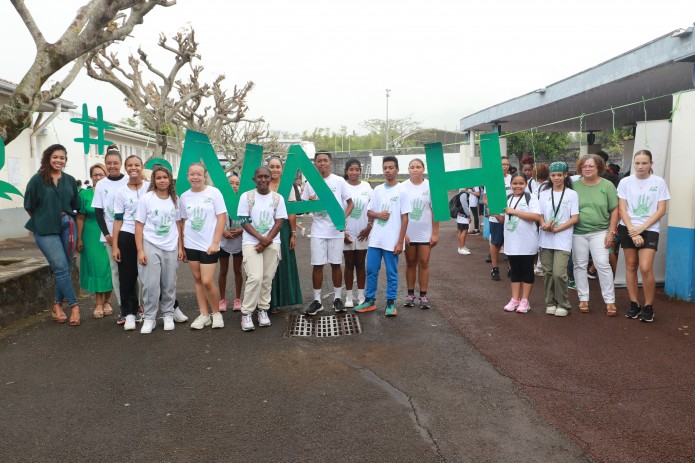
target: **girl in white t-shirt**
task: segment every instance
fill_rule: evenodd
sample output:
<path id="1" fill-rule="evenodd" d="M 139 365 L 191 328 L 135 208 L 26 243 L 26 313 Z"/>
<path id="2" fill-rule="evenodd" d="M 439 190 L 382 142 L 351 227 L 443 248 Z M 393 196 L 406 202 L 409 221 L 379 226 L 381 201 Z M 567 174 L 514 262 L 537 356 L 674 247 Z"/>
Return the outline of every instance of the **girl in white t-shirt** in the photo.
<path id="1" fill-rule="evenodd" d="M 179 201 L 180 214 L 183 225 L 182 229 L 185 254 L 195 282 L 195 292 L 200 314 L 191 325 L 191 329 L 201 329 L 212 324 L 212 328 L 224 328 L 223 316 L 219 311 L 219 290 L 214 278 L 222 234 L 224 230 L 227 212 L 223 197 L 219 190 L 215 187 L 206 185 L 205 181 L 207 170 L 201 163 L 193 163 L 188 168 L 187 179 L 192 187 L 182 194 Z M 208 305 L 213 312 L 210 316 Z"/>
<path id="2" fill-rule="evenodd" d="M 358 292 L 358 305 L 364 302 L 365 297 L 366 269 L 365 265 L 368 246 L 368 238 L 373 226 L 366 215 L 373 195 L 373 190 L 369 183 L 361 180 L 362 167 L 359 159 L 352 158 L 346 162 L 344 178 L 347 182 L 348 190 L 351 195 L 354 207 L 346 219 L 343 256 L 345 261 L 344 274 L 346 293 L 345 308 L 352 308 L 356 305 L 353 300 L 353 281 L 356 273 Z"/>
<path id="3" fill-rule="evenodd" d="M 653 303 L 655 291 L 655 280 L 653 272 L 653 264 L 659 241 L 659 221 L 664 216 L 670 196 L 666 183 L 662 178 L 652 174 L 653 161 L 651 151 L 642 150 L 634 155 L 632 175 L 622 179 L 618 186 L 619 209 L 620 221 L 618 228 L 618 234 L 621 246 L 624 250 L 626 270 L 626 283 L 631 303 L 626 315 L 627 318 L 638 318 L 644 322 L 653 322 Z M 642 286 L 644 294 L 644 307 L 638 304 L 638 284 L 637 271 L 639 267 L 642 278 Z"/>
<path id="4" fill-rule="evenodd" d="M 538 246 L 538 235 L 537 224 L 540 219 L 540 208 L 536 196 L 526 191 L 527 181 L 523 174 L 517 173 L 511 176 L 511 184 L 512 194 L 508 196 L 507 205 L 503 219 L 505 252 L 509 259 L 512 297 L 508 304 L 504 307 L 504 311 L 525 313 L 531 310 L 528 299 L 533 287 L 535 258 Z"/>
<path id="5" fill-rule="evenodd" d="M 423 161 L 417 158 L 410 161 L 408 168 L 410 179 L 402 183 L 402 187 L 407 193 L 413 210 L 409 213 L 407 230 L 405 238 L 406 275 L 407 293 L 403 307 L 413 307 L 415 303 L 415 295 L 414 291 L 416 276 L 419 269 L 419 305 L 421 309 L 429 309 L 431 306 L 427 292 L 429 280 L 429 262 L 431 250 L 438 242 L 439 223 L 433 219 L 429 181 L 423 177 L 425 168 Z"/>
<path id="6" fill-rule="evenodd" d="M 184 251 L 180 233 L 181 222 L 172 175 L 168 169 L 161 165 L 155 165 L 152 170 L 151 182 L 147 192 L 139 202 L 135 220 L 135 240 L 138 252 L 138 268 L 143 287 L 144 317 L 141 334 L 150 334 L 155 327 L 158 309 L 161 309 L 164 322 L 164 330 L 173 330 L 176 294 L 176 283 L 178 260 L 184 260 Z"/>
<path id="7" fill-rule="evenodd" d="M 150 182 L 142 179 L 143 162 L 140 158 L 133 155 L 125 159 L 125 168 L 128 178 L 128 183 L 117 191 L 114 200 L 114 215 L 112 252 L 114 260 L 118 263 L 118 269 L 121 299 L 121 307 L 122 313 L 125 317 L 124 330 L 134 330 L 136 326 L 136 318 L 139 307 L 138 289 L 137 284 L 138 278 L 137 247 L 135 241 L 135 220 L 139 199 L 144 196 L 148 189 Z"/>
<path id="8" fill-rule="evenodd" d="M 578 194 L 572 188 L 572 183 L 568 176 L 568 165 L 563 162 L 555 162 L 550 165 L 550 184 L 545 183 L 541 187 L 539 198 L 541 215 L 540 222 L 540 256 L 544 278 L 546 314 L 558 316 L 565 316 L 569 314 L 570 305 L 568 295 L 568 284 L 567 264 L 571 254 L 574 224 L 578 222 L 579 216 Z"/>

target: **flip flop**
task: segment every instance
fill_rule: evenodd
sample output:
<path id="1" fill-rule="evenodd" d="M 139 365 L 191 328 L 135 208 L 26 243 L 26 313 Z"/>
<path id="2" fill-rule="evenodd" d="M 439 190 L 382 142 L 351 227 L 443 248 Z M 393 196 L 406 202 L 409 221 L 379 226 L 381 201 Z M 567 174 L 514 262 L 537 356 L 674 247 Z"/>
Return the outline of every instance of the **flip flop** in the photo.
<path id="1" fill-rule="evenodd" d="M 93 313 L 93 317 L 98 319 L 103 318 L 104 314 L 103 306 L 101 305 L 96 305 L 96 306 Z"/>

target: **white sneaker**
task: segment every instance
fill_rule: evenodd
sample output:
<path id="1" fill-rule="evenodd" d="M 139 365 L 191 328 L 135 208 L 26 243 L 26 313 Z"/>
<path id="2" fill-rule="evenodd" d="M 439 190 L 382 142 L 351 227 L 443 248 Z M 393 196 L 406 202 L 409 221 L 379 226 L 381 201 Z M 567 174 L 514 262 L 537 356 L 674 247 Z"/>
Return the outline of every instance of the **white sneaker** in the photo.
<path id="1" fill-rule="evenodd" d="M 354 306 L 354 302 L 352 297 L 348 298 L 346 298 L 344 305 L 345 308 L 353 308 Z"/>
<path id="2" fill-rule="evenodd" d="M 363 296 L 362 298 L 358 298 L 358 305 L 360 305 L 364 303 L 365 302 L 365 298 Z"/>
<path id="3" fill-rule="evenodd" d="M 556 313 L 558 309 L 556 306 L 548 306 L 550 307 L 546 307 L 546 309 L 545 313 L 549 315 L 556 315 Z"/>
<path id="4" fill-rule="evenodd" d="M 465 248 L 459 248 L 458 253 L 462 255 L 470 255 L 471 253 L 468 249 L 464 247 Z"/>
<path id="5" fill-rule="evenodd" d="M 464 246 L 463 249 L 469 252 L 470 252 L 470 249 Z"/>
<path id="6" fill-rule="evenodd" d="M 534 274 L 537 276 L 543 276 L 543 272 L 542 268 L 536 267 L 534 269 Z"/>
<path id="7" fill-rule="evenodd" d="M 561 307 L 557 308 L 554 314 L 555 316 L 560 317 L 564 317 L 568 315 L 569 313 L 569 311 L 565 308 L 559 308 Z"/>
<path id="8" fill-rule="evenodd" d="M 156 326 L 156 320 L 151 320 L 147 319 L 143 322 L 140 333 L 143 334 L 149 334 L 153 331 Z"/>
<path id="9" fill-rule="evenodd" d="M 263 327 L 270 326 L 271 322 L 268 315 L 267 310 L 263 310 L 259 309 L 258 314 L 258 320 L 259 326 Z"/>
<path id="10" fill-rule="evenodd" d="M 224 327 L 224 323 L 222 314 L 219 312 L 212 314 L 212 328 L 214 329 L 219 328 L 223 328 Z"/>
<path id="11" fill-rule="evenodd" d="M 175 327 L 174 318 L 173 316 L 165 316 L 164 318 L 163 316 L 164 324 L 164 328 L 162 328 L 166 331 L 174 330 Z"/>
<path id="12" fill-rule="evenodd" d="M 190 324 L 191 329 L 195 329 L 199 330 L 205 328 L 203 327 L 211 325 L 211 317 L 208 315 L 200 315 L 192 322 L 191 326 Z"/>
<path id="13" fill-rule="evenodd" d="M 243 331 L 248 331 L 255 330 L 255 327 L 252 318 L 251 314 L 245 315 L 247 314 L 243 314 L 241 318 L 241 327 Z"/>
<path id="14" fill-rule="evenodd" d="M 135 330 L 136 328 L 136 320 L 135 315 L 128 315 L 127 314 L 126 319 L 124 326 L 124 331 Z"/>
<path id="15" fill-rule="evenodd" d="M 177 307 L 175 309 L 173 318 L 175 322 L 179 323 L 183 323 L 187 322 L 189 318 Z"/>

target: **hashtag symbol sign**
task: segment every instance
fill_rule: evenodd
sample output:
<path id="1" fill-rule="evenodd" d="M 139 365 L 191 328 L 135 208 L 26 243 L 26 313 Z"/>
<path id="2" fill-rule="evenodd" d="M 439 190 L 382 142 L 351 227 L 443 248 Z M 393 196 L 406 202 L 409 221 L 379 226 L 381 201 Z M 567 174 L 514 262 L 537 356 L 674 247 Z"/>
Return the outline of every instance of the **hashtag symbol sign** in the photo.
<path id="1" fill-rule="evenodd" d="M 86 103 L 82 105 L 82 118 L 71 118 L 70 121 L 82 125 L 83 129 L 82 138 L 75 138 L 74 141 L 83 144 L 85 155 L 89 154 L 90 145 L 98 145 L 98 154 L 104 154 L 104 147 L 113 143 L 104 138 L 104 133 L 106 129 L 112 129 L 115 127 L 103 120 L 103 112 L 101 106 L 97 106 L 97 115 L 96 119 L 89 118 L 87 105 Z M 97 134 L 97 138 L 91 138 L 90 129 L 92 127 L 96 128 Z"/>

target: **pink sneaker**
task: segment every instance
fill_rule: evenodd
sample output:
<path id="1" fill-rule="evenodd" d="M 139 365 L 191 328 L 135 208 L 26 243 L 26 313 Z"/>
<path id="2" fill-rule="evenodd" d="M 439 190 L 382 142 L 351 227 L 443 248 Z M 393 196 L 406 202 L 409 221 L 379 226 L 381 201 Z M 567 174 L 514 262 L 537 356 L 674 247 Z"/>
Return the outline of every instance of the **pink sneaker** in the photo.
<path id="1" fill-rule="evenodd" d="M 528 300 L 526 299 L 522 299 L 519 303 L 518 307 L 516 308 L 516 312 L 519 313 L 527 313 L 530 309 L 531 308 Z"/>
<path id="2" fill-rule="evenodd" d="M 509 302 L 504 308 L 505 311 L 510 312 L 514 312 L 520 304 L 519 300 L 512 298 Z"/>
<path id="3" fill-rule="evenodd" d="M 227 310 L 227 303 L 226 299 L 220 299 L 219 302 L 219 311 L 222 312 L 226 312 Z"/>
<path id="4" fill-rule="evenodd" d="M 233 311 L 240 311 L 242 307 L 242 302 L 240 299 L 236 298 L 233 303 Z"/>

